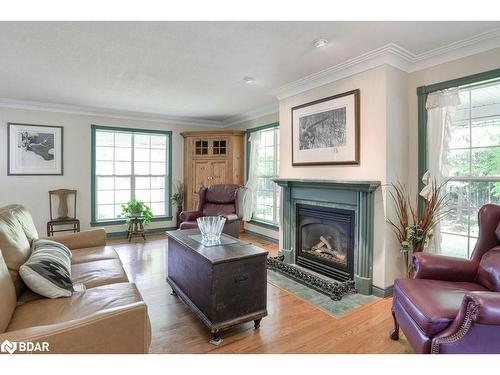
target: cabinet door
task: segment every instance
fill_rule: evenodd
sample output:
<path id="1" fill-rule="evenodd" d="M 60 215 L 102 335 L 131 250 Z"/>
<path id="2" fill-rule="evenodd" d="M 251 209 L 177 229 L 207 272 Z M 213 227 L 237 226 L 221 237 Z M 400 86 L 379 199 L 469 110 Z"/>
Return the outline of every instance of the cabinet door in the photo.
<path id="1" fill-rule="evenodd" d="M 227 175 L 228 173 L 227 168 L 228 170 L 228 164 L 227 160 L 219 160 L 217 161 L 213 161 L 211 162 L 211 166 L 210 185 L 227 183 L 230 182 Z"/>
<path id="2" fill-rule="evenodd" d="M 219 139 L 215 139 L 211 140 L 211 144 L 210 148 L 212 157 L 213 156 L 218 156 L 225 157 L 228 155 L 229 151 L 229 140 L 226 138 L 223 138 Z"/>
<path id="3" fill-rule="evenodd" d="M 201 187 L 208 186 L 210 185 L 211 168 L 211 164 L 209 161 L 201 160 L 193 160 L 193 173 L 194 171 L 193 180 L 193 189 L 192 194 L 198 194 Z"/>

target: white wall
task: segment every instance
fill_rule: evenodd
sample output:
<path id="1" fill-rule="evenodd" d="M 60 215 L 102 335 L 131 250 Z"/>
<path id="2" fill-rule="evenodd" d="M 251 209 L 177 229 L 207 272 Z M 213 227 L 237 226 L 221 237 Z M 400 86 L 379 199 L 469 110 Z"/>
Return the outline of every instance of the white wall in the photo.
<path id="1" fill-rule="evenodd" d="M 49 217 L 48 191 L 53 189 L 66 188 L 78 190 L 77 215 L 81 222 L 82 230 L 90 229 L 91 213 L 91 124 L 111 126 L 148 129 L 169 130 L 173 132 L 172 149 L 172 169 L 173 181 L 183 180 L 183 139 L 179 132 L 187 130 L 210 130 L 206 128 L 188 127 L 184 125 L 120 119 L 114 118 L 20 109 L 0 108 L 0 206 L 15 203 L 23 204 L 31 212 L 40 235 L 46 235 L 46 223 Z M 7 176 L 7 122 L 64 126 L 64 176 Z M 175 221 L 152 222 L 148 228 L 170 227 L 175 225 Z M 113 225 L 106 228 L 108 232 L 125 231 L 124 225 Z"/>
<path id="2" fill-rule="evenodd" d="M 291 178 L 346 180 L 379 180 L 383 186 L 375 193 L 374 254 L 373 285 L 383 288 L 392 285 L 394 278 L 398 276 L 400 271 L 399 248 L 386 222 L 388 206 L 384 185 L 394 180 L 396 176 L 405 183 L 407 177 L 406 164 L 407 156 L 407 105 L 406 101 L 407 85 L 405 73 L 391 67 L 384 65 L 320 87 L 280 100 L 280 178 Z M 360 122 L 361 130 L 360 143 L 361 149 L 359 165 L 323 166 L 292 166 L 291 153 L 291 107 L 348 91 L 360 88 Z"/>
<path id="3" fill-rule="evenodd" d="M 263 116 L 250 120 L 241 122 L 233 125 L 228 128 L 235 130 L 245 130 L 257 127 L 274 123 L 279 122 L 279 116 L 278 112 Z M 279 238 L 279 232 L 274 230 L 265 228 L 260 226 L 245 222 L 244 224 L 244 228 L 249 231 L 256 233 L 278 240 Z M 245 155 L 245 178 L 246 176 L 247 160 Z M 246 151 L 247 143 L 245 138 L 245 146 L 244 150 L 246 156 Z"/>

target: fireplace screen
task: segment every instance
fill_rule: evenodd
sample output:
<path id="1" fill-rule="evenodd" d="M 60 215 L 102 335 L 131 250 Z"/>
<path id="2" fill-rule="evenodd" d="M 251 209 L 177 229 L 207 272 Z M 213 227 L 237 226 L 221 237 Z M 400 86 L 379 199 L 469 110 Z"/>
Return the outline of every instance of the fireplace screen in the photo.
<path id="1" fill-rule="evenodd" d="M 329 207 L 305 205 L 299 204 L 297 207 L 297 241 L 296 245 L 297 253 L 297 264 L 301 265 L 326 275 L 343 281 L 352 278 L 354 247 L 354 211 Z"/>

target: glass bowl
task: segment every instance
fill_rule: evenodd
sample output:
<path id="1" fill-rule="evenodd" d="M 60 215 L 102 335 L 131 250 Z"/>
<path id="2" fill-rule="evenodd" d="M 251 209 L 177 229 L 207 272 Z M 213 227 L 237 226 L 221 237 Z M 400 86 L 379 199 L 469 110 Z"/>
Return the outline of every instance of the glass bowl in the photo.
<path id="1" fill-rule="evenodd" d="M 220 241 L 220 237 L 226 220 L 226 218 L 221 216 L 206 216 L 204 217 L 197 218 L 198 227 L 201 233 L 202 239 L 202 243 L 208 244 L 212 244 Z"/>

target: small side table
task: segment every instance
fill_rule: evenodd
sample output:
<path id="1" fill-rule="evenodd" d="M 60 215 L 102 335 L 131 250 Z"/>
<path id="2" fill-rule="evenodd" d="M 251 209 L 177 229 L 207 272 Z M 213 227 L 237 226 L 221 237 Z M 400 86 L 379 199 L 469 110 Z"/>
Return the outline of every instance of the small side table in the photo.
<path id="1" fill-rule="evenodd" d="M 127 238 L 129 242 L 130 242 L 133 237 L 141 237 L 146 241 L 145 231 L 143 223 L 144 223 L 144 217 L 142 216 L 130 216 L 130 221 L 127 232 Z"/>

